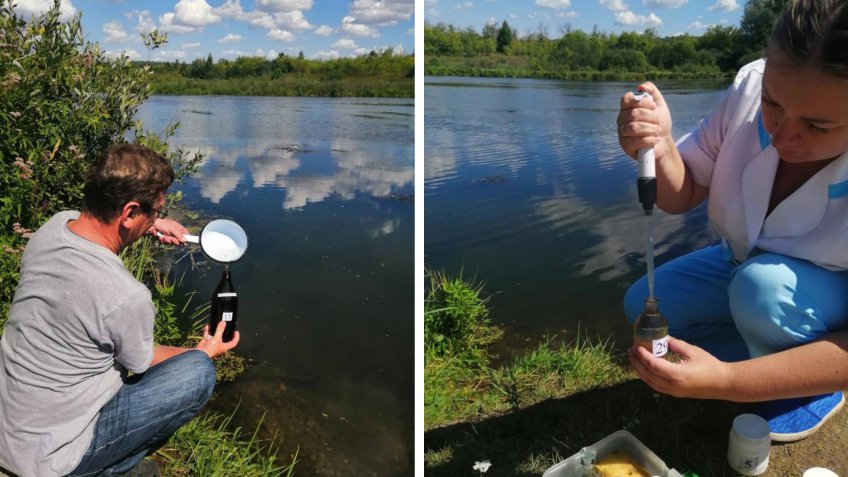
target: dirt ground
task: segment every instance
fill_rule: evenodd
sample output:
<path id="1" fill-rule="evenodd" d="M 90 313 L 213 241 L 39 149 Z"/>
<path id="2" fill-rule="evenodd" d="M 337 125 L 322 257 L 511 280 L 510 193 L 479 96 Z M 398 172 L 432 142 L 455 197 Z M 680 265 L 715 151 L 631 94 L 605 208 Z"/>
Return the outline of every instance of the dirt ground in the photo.
<path id="1" fill-rule="evenodd" d="M 734 417 L 749 410 L 749 405 L 718 401 L 679 399 L 657 394 L 637 378 L 616 385 L 575 394 L 561 399 L 550 399 L 508 415 L 495 417 L 472 423 L 462 423 L 431 430 L 425 433 L 425 450 L 442 451 L 449 448 L 448 457 L 424 469 L 427 476 L 466 476 L 481 475 L 471 469 L 476 461 L 491 460 L 492 466 L 485 476 L 540 476 L 546 468 L 619 429 L 627 429 L 666 463 L 680 472 L 692 471 L 701 477 L 737 476 L 727 464 L 726 457 L 729 430 Z M 809 467 L 827 467 L 843 477 L 848 477 L 848 405 L 811 437 L 796 443 L 772 445 L 769 466 L 763 477 L 800 477 Z"/>

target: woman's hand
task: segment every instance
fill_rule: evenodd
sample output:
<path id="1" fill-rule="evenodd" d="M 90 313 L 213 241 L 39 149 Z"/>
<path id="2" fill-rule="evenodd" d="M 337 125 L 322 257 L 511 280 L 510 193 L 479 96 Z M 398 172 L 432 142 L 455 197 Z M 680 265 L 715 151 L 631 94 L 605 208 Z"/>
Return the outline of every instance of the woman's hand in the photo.
<path id="1" fill-rule="evenodd" d="M 638 102 L 630 91 L 621 98 L 620 110 L 617 120 L 617 130 L 620 145 L 627 155 L 636 159 L 638 149 L 653 147 L 657 161 L 669 153 L 674 142 L 672 135 L 672 122 L 669 109 L 661 93 L 653 83 L 647 82 L 637 86 L 637 91 L 649 93 L 650 98 L 643 98 Z"/>
<path id="2" fill-rule="evenodd" d="M 227 352 L 237 346 L 240 336 L 239 332 L 235 330 L 232 341 L 227 342 L 223 342 L 223 336 L 226 326 L 226 322 L 220 321 L 217 326 L 214 335 L 209 335 L 209 327 L 207 324 L 204 328 L 203 337 L 195 348 L 205 352 L 210 358 L 214 358 Z"/>
<path id="3" fill-rule="evenodd" d="M 728 364 L 719 360 L 704 350 L 669 336 L 669 349 L 682 357 L 681 361 L 675 363 L 664 359 L 653 357 L 651 353 L 641 347 L 633 346 L 627 352 L 630 362 L 640 378 L 656 391 L 678 397 L 713 399 L 728 399 L 727 393 L 730 382 L 730 368 Z"/>
<path id="4" fill-rule="evenodd" d="M 157 237 L 161 243 L 173 245 L 179 245 L 185 242 L 184 234 L 188 233 L 187 229 L 179 223 L 173 220 L 158 218 L 148 232 Z"/>

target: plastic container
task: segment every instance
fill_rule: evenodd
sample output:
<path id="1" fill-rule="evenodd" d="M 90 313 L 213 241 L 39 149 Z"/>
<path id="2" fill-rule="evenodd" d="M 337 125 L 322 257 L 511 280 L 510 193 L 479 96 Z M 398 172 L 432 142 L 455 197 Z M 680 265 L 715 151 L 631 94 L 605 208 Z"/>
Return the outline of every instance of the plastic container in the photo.
<path id="1" fill-rule="evenodd" d="M 626 430 L 619 430 L 591 445 L 597 452 L 598 462 L 611 453 L 618 451 L 631 456 L 636 464 L 652 476 L 665 477 L 681 477 L 680 473 L 674 469 L 669 469 L 667 465 L 657 456 L 634 436 Z M 579 452 L 551 467 L 544 472 L 543 477 L 570 477 L 579 475 L 581 470 Z"/>
<path id="2" fill-rule="evenodd" d="M 765 472 L 768 466 L 771 440 L 768 422 L 761 417 L 753 414 L 740 414 L 733 421 L 728 444 L 728 464 L 738 473 L 747 476 L 756 476 Z"/>

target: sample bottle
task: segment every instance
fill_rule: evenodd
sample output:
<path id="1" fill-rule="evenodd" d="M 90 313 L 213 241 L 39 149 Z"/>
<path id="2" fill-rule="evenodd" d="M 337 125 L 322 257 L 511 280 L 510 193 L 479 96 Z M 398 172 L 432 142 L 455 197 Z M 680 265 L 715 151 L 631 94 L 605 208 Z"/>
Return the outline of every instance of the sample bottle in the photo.
<path id="1" fill-rule="evenodd" d="M 220 320 L 226 322 L 226 326 L 223 336 L 223 341 L 228 342 L 233 339 L 233 335 L 236 329 L 238 297 L 235 289 L 232 283 L 229 270 L 225 270 L 213 294 L 211 301 L 210 311 L 209 332 L 213 335 Z"/>
<path id="2" fill-rule="evenodd" d="M 637 319 L 634 326 L 634 343 L 639 346 L 645 348 L 652 353 L 654 357 L 661 357 L 666 355 L 668 350 L 668 322 L 659 311 L 658 306 L 658 300 L 655 298 L 646 298 L 644 309 Z"/>

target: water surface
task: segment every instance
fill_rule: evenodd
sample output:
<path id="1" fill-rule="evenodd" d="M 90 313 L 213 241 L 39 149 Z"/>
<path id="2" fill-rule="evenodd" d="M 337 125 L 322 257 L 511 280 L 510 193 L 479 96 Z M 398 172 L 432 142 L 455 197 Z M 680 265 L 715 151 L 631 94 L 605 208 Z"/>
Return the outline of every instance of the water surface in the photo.
<path id="1" fill-rule="evenodd" d="M 567 340 L 574 339 L 578 330 L 587 336 L 630 340 L 621 305 L 626 288 L 645 272 L 646 223 L 636 193 L 637 164 L 620 151 L 615 128 L 621 96 L 636 85 L 610 82 L 575 82 L 517 79 L 427 78 L 425 84 L 425 266 L 483 280 L 490 299 L 492 321 L 506 327 L 506 338 L 498 349 L 506 354 L 534 345 L 544 335 L 555 335 Z M 657 211 L 654 220 L 657 265 L 718 239 L 706 224 L 706 208 L 702 206 L 684 215 L 672 216 Z M 675 138 L 692 129 L 717 100 L 725 85 L 713 83 L 658 83 L 672 111 Z"/>
<path id="2" fill-rule="evenodd" d="M 201 214 L 196 226 L 211 218 L 229 218 L 239 223 L 248 234 L 249 244 L 245 257 L 230 267 L 239 298 L 240 353 L 257 362 L 233 384 L 219 386 L 212 406 L 228 415 L 237 408 L 234 423 L 251 432 L 264 416 L 261 438 L 276 437 L 283 457 L 300 447 L 297 475 L 410 475 L 413 467 L 414 402 L 414 294 L 413 204 L 414 110 L 412 100 L 363 99 L 154 96 L 143 105 L 138 115 L 148 129 L 159 132 L 174 119 L 182 123 L 171 143 L 206 155 L 198 174 L 171 189 L 185 193 L 184 206 Z M 224 268 L 209 263 L 193 266 L 190 257 L 176 262 L 175 275 L 185 273 L 183 289 L 199 291 L 207 301 Z"/>

